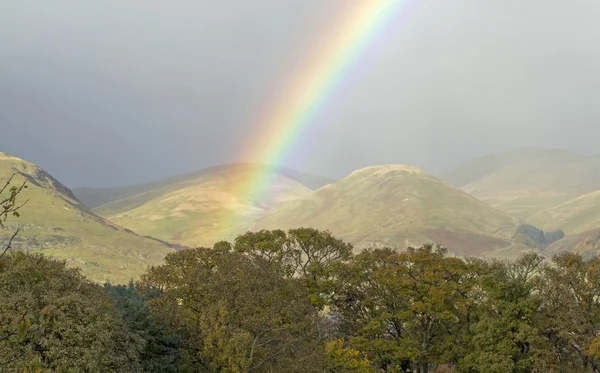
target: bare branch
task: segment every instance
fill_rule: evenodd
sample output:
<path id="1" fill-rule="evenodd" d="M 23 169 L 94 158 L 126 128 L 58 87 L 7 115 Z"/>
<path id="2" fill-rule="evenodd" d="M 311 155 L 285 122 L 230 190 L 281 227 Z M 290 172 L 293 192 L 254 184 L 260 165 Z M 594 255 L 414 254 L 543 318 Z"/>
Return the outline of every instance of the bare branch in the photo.
<path id="1" fill-rule="evenodd" d="M 29 199 L 25 201 L 25 202 L 18 206 L 13 208 L 8 212 L 11 213 L 12 213 L 17 211 L 22 208 L 25 204 L 26 204 L 30 201 Z"/>
<path id="2" fill-rule="evenodd" d="M 18 173 L 13 173 L 6 182 L 4 186 L 0 190 L 0 194 L 3 193 L 10 184 L 12 180 L 17 174 Z"/>
<path id="3" fill-rule="evenodd" d="M 12 246 L 11 246 L 14 239 L 18 234 L 20 231 L 20 227 L 18 227 L 11 237 L 8 243 L 5 247 L 3 251 L 0 255 L 0 258 L 2 258 L 6 253 Z"/>

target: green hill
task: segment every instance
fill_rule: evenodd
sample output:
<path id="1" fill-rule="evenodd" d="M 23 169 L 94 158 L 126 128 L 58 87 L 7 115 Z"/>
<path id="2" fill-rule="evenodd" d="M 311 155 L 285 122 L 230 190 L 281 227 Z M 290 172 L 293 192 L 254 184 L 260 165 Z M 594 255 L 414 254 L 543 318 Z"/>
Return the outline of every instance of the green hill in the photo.
<path id="1" fill-rule="evenodd" d="M 321 188 L 307 197 L 281 205 L 275 208 L 257 222 L 253 229 L 286 229 L 304 226 L 331 230 L 333 234 L 352 242 L 358 248 L 387 245 L 401 247 L 434 241 L 442 244 L 455 253 L 467 255 L 486 255 L 495 250 L 511 248 L 511 241 L 519 222 L 509 215 L 494 209 L 455 187 L 416 168 L 398 165 L 388 165 L 367 168 L 356 171 L 340 181 Z"/>
<path id="2" fill-rule="evenodd" d="M 526 220 L 535 213 L 562 203 L 600 188 L 600 158 L 583 156 L 562 150 L 534 149 L 522 149 L 488 155 L 472 160 L 443 175 L 442 178 L 496 208 Z"/>
<path id="3" fill-rule="evenodd" d="M 141 237 L 97 215 L 88 209 L 74 196 L 72 192 L 41 168 L 27 161 L 0 153 L 0 182 L 4 184 L 11 175 L 16 174 L 14 183 L 18 183 L 27 178 L 29 187 L 18 197 L 22 201 L 29 200 L 21 210 L 21 218 L 11 217 L 7 222 L 7 229 L 0 232 L 0 240 L 5 241 L 17 227 L 21 225 L 21 232 L 15 240 L 14 248 L 39 252 L 66 260 L 71 265 L 81 268 L 92 280 L 101 281 L 125 282 L 140 275 L 148 266 L 161 263 L 164 256 L 173 249 L 157 241 Z"/>
<path id="4" fill-rule="evenodd" d="M 195 172 L 162 179 L 157 181 L 130 186 L 106 188 L 81 187 L 72 189 L 74 194 L 83 204 L 92 209 L 115 200 L 124 199 L 163 188 L 172 185 L 192 180 L 196 180 L 216 173 L 227 172 L 227 170 L 232 168 L 250 166 L 249 164 L 240 163 L 211 167 Z M 278 166 L 270 168 L 281 174 L 313 190 L 336 181 L 326 177 L 301 172 Z"/>
<path id="5" fill-rule="evenodd" d="M 576 234 L 600 228 L 600 190 L 583 195 L 558 205 L 541 211 L 535 214 L 528 219 L 529 222 L 545 229 L 562 229 L 568 234 Z"/>
<path id="6" fill-rule="evenodd" d="M 163 240 L 188 246 L 212 245 L 217 241 L 228 238 L 242 232 L 231 231 L 231 227 L 219 224 L 223 216 L 234 215 L 240 218 L 242 230 L 252 225 L 254 221 L 275 204 L 309 195 L 312 191 L 311 186 L 319 186 L 329 183 L 329 179 L 302 173 L 283 168 L 249 164 L 232 164 L 211 168 L 198 172 L 131 187 L 103 189 L 76 189 L 76 194 L 91 205 L 96 213 L 136 232 Z M 274 173 L 274 177 L 266 198 L 255 199 L 251 196 L 237 194 L 234 188 L 240 179 L 249 173 Z"/>

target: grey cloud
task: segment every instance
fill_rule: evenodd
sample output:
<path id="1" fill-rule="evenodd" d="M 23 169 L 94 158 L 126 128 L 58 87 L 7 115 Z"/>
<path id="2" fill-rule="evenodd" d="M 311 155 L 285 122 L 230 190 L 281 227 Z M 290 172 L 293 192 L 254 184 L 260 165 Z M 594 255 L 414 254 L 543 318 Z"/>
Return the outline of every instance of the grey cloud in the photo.
<path id="1" fill-rule="evenodd" d="M 235 160 L 258 128 L 258 115 L 286 84 L 279 80 L 300 69 L 304 58 L 348 1 L 297 0 L 215 1 L 104 0 L 100 1 L 59 0 L 48 2 L 23 0 L 0 2 L 0 149 L 40 164 L 70 186 L 99 186 L 132 184 Z M 338 177 L 359 167 L 381 163 L 408 163 L 435 172 L 475 155 L 522 146 L 562 147 L 582 152 L 594 152 L 600 131 L 600 73 L 600 25 L 597 21 L 600 3 L 588 0 L 488 0 L 413 0 L 412 10 L 383 33 L 320 114 L 314 126 L 295 145 L 287 165 L 308 171 Z"/>

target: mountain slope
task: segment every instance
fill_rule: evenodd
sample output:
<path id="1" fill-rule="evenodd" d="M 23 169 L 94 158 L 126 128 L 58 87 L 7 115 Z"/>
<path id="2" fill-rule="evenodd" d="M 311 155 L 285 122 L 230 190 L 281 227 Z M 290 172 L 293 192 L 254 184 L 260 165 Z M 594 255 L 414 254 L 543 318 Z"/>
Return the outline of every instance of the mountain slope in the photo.
<path id="1" fill-rule="evenodd" d="M 130 186 L 123 187 L 101 188 L 83 187 L 73 188 L 74 195 L 88 207 L 92 209 L 112 201 L 131 197 L 172 185 L 188 181 L 197 179 L 237 167 L 247 167 L 252 165 L 239 163 L 212 167 L 195 172 L 162 179 L 157 181 Z M 301 172 L 282 167 L 272 167 L 271 169 L 313 190 L 336 181 L 326 177 Z"/>
<path id="2" fill-rule="evenodd" d="M 212 168 L 195 173 L 115 191 L 109 191 L 102 197 L 111 201 L 93 207 L 95 212 L 121 225 L 144 235 L 148 235 L 170 242 L 178 243 L 188 246 L 211 246 L 217 241 L 230 238 L 250 227 L 254 221 L 275 204 L 309 195 L 313 190 L 306 185 L 318 185 L 329 180 L 281 168 L 271 168 L 266 166 L 247 164 L 231 164 Z M 235 186 L 250 172 L 255 173 L 274 174 L 269 190 L 258 200 L 256 196 L 238 195 Z M 234 231 L 226 224 L 227 216 L 236 216 L 241 221 L 241 231 Z M 90 200 L 92 195 L 88 194 L 87 199 Z"/>
<path id="3" fill-rule="evenodd" d="M 4 183 L 11 175 L 16 174 L 14 184 L 19 183 L 27 178 L 29 187 L 19 197 L 20 201 L 29 200 L 20 211 L 21 218 L 10 217 L 7 223 L 7 229 L 0 232 L 0 241 L 4 242 L 17 227 L 21 225 L 21 231 L 15 240 L 14 248 L 40 252 L 66 260 L 70 264 L 81 268 L 93 280 L 100 281 L 127 282 L 130 278 L 139 276 L 148 266 L 161 263 L 164 255 L 174 250 L 154 240 L 144 238 L 96 215 L 88 209 L 63 185 L 41 168 L 27 161 L 0 153 L 0 182 Z"/>
<path id="4" fill-rule="evenodd" d="M 518 223 L 516 219 L 505 213 L 496 210 L 458 189 L 416 168 L 398 165 L 389 165 L 366 168 L 356 171 L 340 181 L 322 188 L 305 198 L 284 204 L 274 209 L 256 223 L 254 229 L 286 229 L 303 226 L 309 226 L 320 229 L 329 229 L 336 235 L 350 241 L 360 248 L 376 245 L 394 245 L 400 247 L 432 241 L 438 242 L 459 254 L 476 255 L 511 246 L 509 241 L 515 233 Z"/>
<path id="5" fill-rule="evenodd" d="M 567 234 L 576 234 L 600 228 L 600 190 L 598 190 L 573 199 L 556 206 L 541 211 L 531 216 L 528 220 L 531 224 L 550 230 L 557 229 L 561 229 Z"/>
<path id="6" fill-rule="evenodd" d="M 554 206 L 595 190 L 600 189 L 600 159 L 596 157 L 588 157 L 561 150 L 535 149 L 523 149 L 493 154 L 475 159 L 443 175 L 444 179 L 494 207 L 526 220 L 538 211 Z"/>

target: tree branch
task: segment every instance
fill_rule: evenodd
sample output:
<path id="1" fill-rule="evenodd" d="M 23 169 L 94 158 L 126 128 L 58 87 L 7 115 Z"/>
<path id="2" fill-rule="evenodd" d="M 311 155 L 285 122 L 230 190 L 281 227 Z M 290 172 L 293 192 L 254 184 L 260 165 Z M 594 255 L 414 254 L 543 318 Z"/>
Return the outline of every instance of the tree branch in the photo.
<path id="1" fill-rule="evenodd" d="M 0 190 L 0 194 L 2 194 L 10 184 L 12 180 L 17 174 L 18 173 L 13 173 L 6 182 L 4 186 Z"/>
<path id="2" fill-rule="evenodd" d="M 20 227 L 18 227 L 9 240 L 8 244 L 5 247 L 3 251 L 0 255 L 0 258 L 2 258 L 6 253 L 12 246 L 11 246 L 14 239 L 18 234 L 20 231 Z"/>

